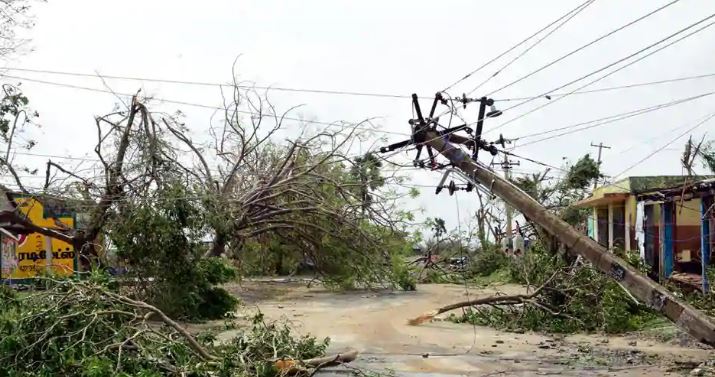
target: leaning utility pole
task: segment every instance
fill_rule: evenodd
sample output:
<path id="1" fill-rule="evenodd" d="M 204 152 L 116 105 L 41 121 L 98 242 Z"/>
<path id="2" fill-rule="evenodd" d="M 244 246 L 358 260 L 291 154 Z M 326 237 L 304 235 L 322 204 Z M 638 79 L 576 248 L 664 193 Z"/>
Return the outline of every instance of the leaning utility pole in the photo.
<path id="1" fill-rule="evenodd" d="M 506 243 L 507 247 L 510 251 L 513 250 L 512 237 L 513 227 L 512 229 L 513 215 L 513 207 L 505 201 L 506 225 Z M 517 161 L 510 161 L 507 154 L 504 153 L 502 162 L 498 163 L 492 163 L 492 165 L 500 165 L 504 173 L 504 179 L 510 182 L 511 180 L 511 170 L 513 166 L 519 166 L 521 162 Z"/>
<path id="2" fill-rule="evenodd" d="M 603 142 L 601 142 L 597 145 L 592 142 L 591 141 L 591 146 L 594 147 L 598 148 L 598 154 L 597 163 L 600 169 L 602 153 L 603 148 L 609 149 L 612 147 L 604 145 L 603 146 Z M 594 182 L 594 191 L 597 187 L 599 178 L 596 178 Z"/>
<path id="3" fill-rule="evenodd" d="M 428 117 L 423 117 L 416 94 L 412 94 L 413 106 L 418 119 L 410 119 L 413 133 L 412 138 L 380 149 L 382 153 L 414 144 L 419 151 L 415 164 L 419 161 L 419 153 L 424 146 L 429 151 L 432 169 L 448 166 L 435 163 L 431 152 L 435 150 L 449 160 L 451 165 L 463 172 L 465 177 L 480 185 L 479 189 L 487 191 L 501 198 L 518 210 L 526 217 L 543 228 L 561 242 L 569 252 L 582 257 L 590 262 L 596 268 L 617 281 L 634 296 L 655 310 L 661 313 L 698 340 L 709 345 L 715 345 L 715 324 L 705 315 L 690 305 L 680 300 L 662 286 L 646 277 L 622 259 L 609 252 L 595 241 L 575 229 L 510 182 L 500 177 L 454 143 L 468 145 L 475 149 L 481 147 L 488 148 L 489 144 L 475 143 L 475 137 L 470 138 L 454 135 L 454 132 L 463 130 L 471 134 L 471 130 L 465 125 L 437 131 L 437 120 L 433 118 L 437 102 L 446 103 L 438 92 Z M 480 106 L 488 105 L 487 101 L 482 100 Z"/>

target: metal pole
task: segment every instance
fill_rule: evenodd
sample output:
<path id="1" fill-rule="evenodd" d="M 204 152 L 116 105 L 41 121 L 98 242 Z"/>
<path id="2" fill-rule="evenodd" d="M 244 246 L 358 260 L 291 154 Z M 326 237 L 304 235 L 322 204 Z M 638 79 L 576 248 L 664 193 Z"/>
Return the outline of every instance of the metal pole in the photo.
<path id="1" fill-rule="evenodd" d="M 598 154 L 597 163 L 600 169 L 600 167 L 602 159 L 602 149 L 604 148 L 609 149 L 612 147 L 604 145 L 603 146 L 603 142 L 601 142 L 597 145 L 596 145 L 592 142 L 591 141 L 591 146 L 593 147 L 597 147 L 598 149 Z M 596 178 L 594 182 L 594 191 L 597 187 L 598 183 L 598 178 Z"/>

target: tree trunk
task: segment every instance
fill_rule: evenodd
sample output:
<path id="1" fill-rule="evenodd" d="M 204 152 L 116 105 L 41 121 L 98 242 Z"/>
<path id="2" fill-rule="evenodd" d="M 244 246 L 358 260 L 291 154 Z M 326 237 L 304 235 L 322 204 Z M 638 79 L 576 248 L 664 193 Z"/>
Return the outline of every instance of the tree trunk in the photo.
<path id="1" fill-rule="evenodd" d="M 216 235 L 214 237 L 211 248 L 207 251 L 204 257 L 220 257 L 225 251 L 227 243 L 227 235 L 223 232 L 216 232 Z"/>

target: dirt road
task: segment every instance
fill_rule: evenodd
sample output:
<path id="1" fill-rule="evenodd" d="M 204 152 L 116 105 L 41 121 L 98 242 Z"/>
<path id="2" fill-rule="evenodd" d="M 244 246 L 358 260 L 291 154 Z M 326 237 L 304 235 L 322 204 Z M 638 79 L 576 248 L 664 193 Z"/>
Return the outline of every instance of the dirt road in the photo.
<path id="1" fill-rule="evenodd" d="M 229 288 L 247 304 L 239 314 L 247 316 L 259 309 L 269 318 L 290 320 L 299 332 L 331 338 L 331 352 L 353 348 L 361 352 L 360 361 L 354 365 L 373 370 L 393 370 L 397 376 L 492 376 L 572 375 L 577 376 L 641 376 L 678 375 L 694 363 L 714 358 L 714 352 L 692 345 L 684 346 L 660 343 L 654 340 L 632 337 L 611 337 L 582 335 L 560 338 L 528 333 L 520 334 L 497 331 L 490 328 L 436 321 L 418 326 L 407 326 L 407 320 L 446 304 L 497 292 L 514 293 L 520 291 L 521 287 L 509 285 L 486 289 L 470 289 L 457 285 L 421 285 L 416 292 L 356 292 L 338 293 L 319 288 L 307 288 L 303 282 L 251 281 Z M 228 338 L 232 335 L 230 331 L 221 335 Z"/>

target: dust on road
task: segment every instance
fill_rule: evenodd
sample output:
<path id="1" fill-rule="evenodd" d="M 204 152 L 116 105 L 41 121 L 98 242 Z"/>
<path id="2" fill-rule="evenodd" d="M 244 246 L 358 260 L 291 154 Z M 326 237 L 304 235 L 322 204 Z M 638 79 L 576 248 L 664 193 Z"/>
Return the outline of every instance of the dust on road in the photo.
<path id="1" fill-rule="evenodd" d="M 673 373 L 678 376 L 678 365 L 692 365 L 715 357 L 712 350 L 691 345 L 686 347 L 631 337 L 607 337 L 596 335 L 580 335 L 561 338 L 531 333 L 518 334 L 445 321 L 436 321 L 418 326 L 407 326 L 408 319 L 450 303 L 497 293 L 513 294 L 523 291 L 523 286 L 505 285 L 494 288 L 467 288 L 459 285 L 442 284 L 420 285 L 416 292 L 380 291 L 333 292 L 320 287 L 307 288 L 305 282 L 288 282 L 264 280 L 246 282 L 229 288 L 246 303 L 239 315 L 249 316 L 258 309 L 271 319 L 288 319 L 299 333 L 331 338 L 331 350 L 337 352 L 350 348 L 361 351 L 360 361 L 355 365 L 380 370 L 393 370 L 398 375 L 423 376 L 461 375 L 476 376 L 527 376 L 536 375 L 611 376 L 658 376 Z M 232 335 L 230 331 L 221 335 L 228 338 Z"/>

